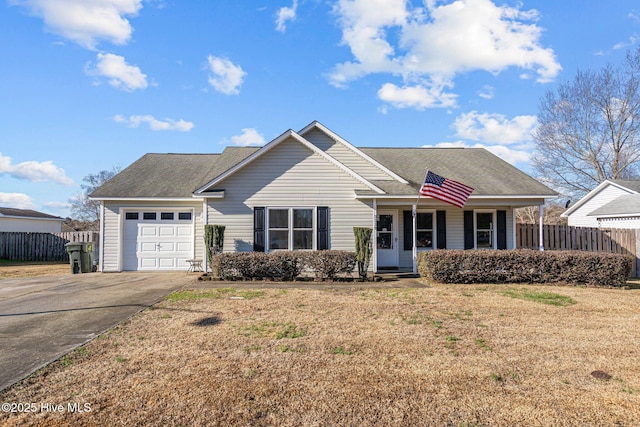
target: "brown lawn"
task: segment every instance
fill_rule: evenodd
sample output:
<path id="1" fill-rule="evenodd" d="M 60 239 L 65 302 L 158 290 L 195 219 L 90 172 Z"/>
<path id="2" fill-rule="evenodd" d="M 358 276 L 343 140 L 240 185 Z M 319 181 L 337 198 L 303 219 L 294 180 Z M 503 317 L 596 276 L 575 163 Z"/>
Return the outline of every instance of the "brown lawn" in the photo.
<path id="1" fill-rule="evenodd" d="M 289 289 L 184 291 L 138 315 L 0 395 L 1 402 L 34 404 L 35 413 L 0 413 L 0 422 L 6 425 L 73 426 L 132 425 L 251 425 L 360 426 L 397 425 L 506 426 L 523 425 L 640 426 L 640 290 L 488 285 L 437 285 L 422 289 Z M 591 374 L 598 370 L 610 375 L 609 379 L 598 379 Z M 47 404 L 64 406 L 61 413 L 48 409 Z M 89 412 L 71 413 L 68 405 L 80 408 Z"/>
<path id="2" fill-rule="evenodd" d="M 32 277 L 69 274 L 71 274 L 69 263 L 58 263 L 44 262 L 40 263 L 36 262 L 13 262 L 4 260 L 0 260 L 0 280 L 8 278 Z"/>

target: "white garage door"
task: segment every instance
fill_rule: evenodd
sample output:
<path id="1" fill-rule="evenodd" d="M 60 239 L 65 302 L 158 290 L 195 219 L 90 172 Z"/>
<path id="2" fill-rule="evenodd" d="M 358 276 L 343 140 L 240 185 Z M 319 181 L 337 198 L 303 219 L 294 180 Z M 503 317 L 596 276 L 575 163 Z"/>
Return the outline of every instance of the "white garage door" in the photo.
<path id="1" fill-rule="evenodd" d="M 129 211 L 125 212 L 123 232 L 123 270 L 131 271 L 172 270 L 184 270 L 188 269 L 187 259 L 193 258 L 193 239 L 194 231 L 192 211 L 173 211 L 169 210 L 155 211 L 144 210 L 146 211 Z"/>

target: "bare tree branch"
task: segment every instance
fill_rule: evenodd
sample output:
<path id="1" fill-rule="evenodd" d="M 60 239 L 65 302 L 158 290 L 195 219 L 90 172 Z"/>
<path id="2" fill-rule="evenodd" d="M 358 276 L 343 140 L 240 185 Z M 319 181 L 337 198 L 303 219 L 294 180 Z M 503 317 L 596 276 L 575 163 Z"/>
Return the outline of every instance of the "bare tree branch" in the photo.
<path id="1" fill-rule="evenodd" d="M 632 179 L 640 176 L 640 47 L 634 52 L 628 52 L 625 63 L 618 67 L 609 65 L 598 71 L 578 71 L 573 81 L 562 83 L 554 90 L 548 91 L 540 101 L 537 129 L 534 133 L 536 152 L 532 162 L 536 175 L 544 182 L 565 194 L 579 197 L 592 189 L 605 179 Z"/>

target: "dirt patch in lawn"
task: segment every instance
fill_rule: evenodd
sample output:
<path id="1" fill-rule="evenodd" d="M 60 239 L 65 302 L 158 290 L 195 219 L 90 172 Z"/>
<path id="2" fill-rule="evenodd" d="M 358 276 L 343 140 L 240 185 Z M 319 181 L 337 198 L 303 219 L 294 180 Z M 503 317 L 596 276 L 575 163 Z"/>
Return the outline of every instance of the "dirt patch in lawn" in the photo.
<path id="1" fill-rule="evenodd" d="M 7 425 L 255 425 L 500 425 L 640 425 L 640 290 L 514 286 L 440 285 L 421 289 L 207 289 L 181 291 L 75 351 L 0 395 L 0 402 L 33 403 L 34 413 L 0 413 L 0 421 Z M 60 405 L 61 411 L 50 410 L 48 405 Z M 567 302 L 557 306 L 547 300 Z"/>
<path id="2" fill-rule="evenodd" d="M 70 270 L 70 266 L 68 262 L 63 263 L 41 262 L 15 262 L 3 260 L 0 260 L 0 280 L 8 278 L 21 278 L 45 276 L 56 275 L 71 274 Z"/>

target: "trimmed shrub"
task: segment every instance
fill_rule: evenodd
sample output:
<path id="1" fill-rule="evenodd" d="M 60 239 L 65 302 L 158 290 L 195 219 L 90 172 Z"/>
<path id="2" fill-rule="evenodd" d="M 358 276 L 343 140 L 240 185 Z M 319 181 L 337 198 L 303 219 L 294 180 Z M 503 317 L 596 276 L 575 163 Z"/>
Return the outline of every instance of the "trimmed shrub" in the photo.
<path id="1" fill-rule="evenodd" d="M 334 280 L 338 275 L 352 272 L 356 262 L 355 252 L 324 250 L 311 252 L 279 251 L 270 253 L 252 252 L 221 253 L 212 259 L 212 271 L 216 272 L 218 277 L 225 280 L 237 280 L 268 279 L 275 278 L 289 281 L 297 279 L 303 271 L 308 271 L 314 274 L 317 279 L 324 280 Z"/>
<path id="2" fill-rule="evenodd" d="M 431 281 L 443 283 L 561 283 L 577 285 L 612 286 L 623 286 L 630 275 L 633 259 L 630 255 L 597 253 L 577 251 L 542 251 L 520 249 L 495 251 L 481 250 L 437 250 L 418 253 L 418 270 L 421 276 Z"/>
<path id="3" fill-rule="evenodd" d="M 321 250 L 323 251 L 308 252 L 304 262 L 306 267 L 314 273 L 317 280 L 334 280 L 341 274 L 349 274 L 353 272 L 356 262 L 356 255 L 354 252 L 334 250 Z"/>

